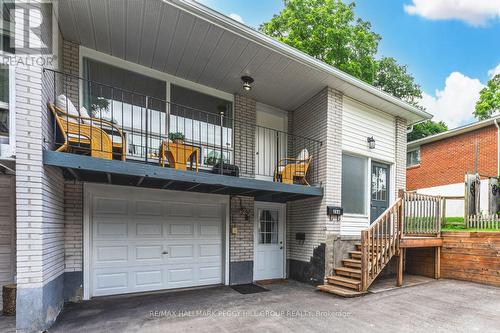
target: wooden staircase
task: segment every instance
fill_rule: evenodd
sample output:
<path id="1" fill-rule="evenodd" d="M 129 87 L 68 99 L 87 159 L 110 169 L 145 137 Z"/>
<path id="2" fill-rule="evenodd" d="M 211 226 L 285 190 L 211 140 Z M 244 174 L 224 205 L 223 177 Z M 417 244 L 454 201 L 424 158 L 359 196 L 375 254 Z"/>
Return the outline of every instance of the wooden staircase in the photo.
<path id="1" fill-rule="evenodd" d="M 343 259 L 341 267 L 334 268 L 335 275 L 327 276 L 325 280 L 325 284 L 317 287 L 319 290 L 345 297 L 355 297 L 363 294 L 361 283 L 361 243 L 357 243 L 355 251 L 349 251 L 349 259 Z"/>
<path id="2" fill-rule="evenodd" d="M 342 260 L 342 266 L 333 268 L 334 275 L 326 276 L 324 285 L 316 286 L 318 290 L 344 297 L 355 297 L 365 294 L 371 284 L 394 256 L 399 256 L 397 283 L 399 287 L 402 283 L 403 265 L 402 254 L 402 240 L 407 240 L 409 235 L 424 235 L 430 240 L 434 237 L 439 237 L 441 220 L 440 216 L 441 202 L 441 197 L 419 195 L 400 191 L 399 198 L 377 219 L 372 223 L 368 229 L 362 231 L 360 243 L 355 244 L 355 250 L 349 251 L 348 258 Z M 409 231 L 405 234 L 405 229 Z"/>

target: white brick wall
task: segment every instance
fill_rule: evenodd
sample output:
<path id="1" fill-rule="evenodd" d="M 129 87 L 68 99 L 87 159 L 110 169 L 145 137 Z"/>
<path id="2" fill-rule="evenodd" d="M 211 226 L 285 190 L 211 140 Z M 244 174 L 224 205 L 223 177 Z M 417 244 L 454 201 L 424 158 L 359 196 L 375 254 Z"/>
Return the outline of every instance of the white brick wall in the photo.
<path id="1" fill-rule="evenodd" d="M 319 155 L 314 157 L 313 163 L 318 165 L 310 167 L 318 169 L 318 179 L 324 190 L 324 197 L 320 199 L 310 199 L 295 201 L 287 205 L 288 213 L 287 229 L 288 247 L 288 259 L 294 259 L 308 262 L 313 253 L 314 248 L 325 242 L 327 232 L 338 232 L 339 228 L 338 223 L 330 222 L 326 214 L 326 205 L 340 205 L 341 157 L 341 151 L 342 95 L 331 88 L 325 88 L 289 115 L 294 118 L 289 127 L 294 135 L 300 135 L 316 139 L 322 142 Z M 307 235 L 305 241 L 302 245 L 294 239 L 297 232 L 303 232 Z M 294 147 L 296 151 L 302 147 Z"/>
<path id="2" fill-rule="evenodd" d="M 44 167 L 42 163 L 42 151 L 44 147 L 49 147 L 52 137 L 52 129 L 49 112 L 46 107 L 46 103 L 53 94 L 53 82 L 50 76 L 44 75 L 41 67 L 35 63 L 18 63 L 15 70 L 16 108 L 16 179 L 17 255 L 17 278 L 18 288 L 40 287 L 60 275 L 64 271 L 63 208 L 63 182 L 62 173 L 58 168 Z M 58 40 L 54 44 L 55 55 L 57 55 Z"/>

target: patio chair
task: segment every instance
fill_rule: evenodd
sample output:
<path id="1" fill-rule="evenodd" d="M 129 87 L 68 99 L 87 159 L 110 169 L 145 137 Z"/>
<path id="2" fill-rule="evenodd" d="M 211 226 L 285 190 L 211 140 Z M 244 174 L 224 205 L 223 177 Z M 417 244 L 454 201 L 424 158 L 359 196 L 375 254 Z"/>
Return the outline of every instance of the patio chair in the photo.
<path id="1" fill-rule="evenodd" d="M 306 177 L 309 166 L 312 160 L 312 155 L 309 155 L 308 150 L 304 148 L 299 154 L 296 158 L 285 158 L 280 160 L 275 170 L 274 177 L 274 181 L 289 184 L 294 184 L 295 180 L 304 185 L 311 186 L 307 181 Z"/>
<path id="2" fill-rule="evenodd" d="M 125 160 L 125 139 L 121 130 L 114 124 L 108 121 L 101 119 L 89 117 L 82 117 L 71 102 L 67 99 L 67 103 L 69 112 L 66 112 L 62 107 L 49 103 L 48 106 L 55 119 L 57 127 L 62 135 L 64 142 L 57 149 L 57 151 L 90 153 L 90 156 L 112 160 L 114 155 L 117 155 L 119 159 Z"/>

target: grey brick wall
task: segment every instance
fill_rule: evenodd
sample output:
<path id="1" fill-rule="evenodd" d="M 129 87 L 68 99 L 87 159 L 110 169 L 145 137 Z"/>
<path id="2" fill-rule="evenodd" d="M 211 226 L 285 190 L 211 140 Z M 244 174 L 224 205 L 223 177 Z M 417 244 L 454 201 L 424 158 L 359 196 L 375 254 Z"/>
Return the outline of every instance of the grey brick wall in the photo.
<path id="1" fill-rule="evenodd" d="M 399 188 L 400 189 L 406 189 L 406 163 L 407 141 L 407 136 L 406 132 L 407 126 L 407 121 L 399 117 L 396 117 L 395 125 L 396 145 L 395 151 L 396 157 L 395 159 L 396 163 L 395 169 L 396 174 L 395 181 L 395 189 L 396 193 L 395 197 L 397 198 Z"/>
<path id="2" fill-rule="evenodd" d="M 230 232 L 230 262 L 250 261 L 253 260 L 254 248 L 254 198 L 241 196 L 231 197 L 230 217 L 231 215 Z M 241 213 L 241 207 L 249 213 L 247 221 L 244 214 Z M 233 234 L 232 229 L 237 227 L 237 233 Z"/>
<path id="3" fill-rule="evenodd" d="M 83 270 L 83 188 L 83 182 L 66 180 L 64 184 L 64 214 L 65 226 L 64 230 L 65 268 L 65 272 L 75 272 Z"/>
<path id="4" fill-rule="evenodd" d="M 79 68 L 79 44 L 74 43 L 63 39 L 62 44 L 62 54 L 61 56 L 62 72 L 78 76 L 80 75 Z M 57 94 L 63 93 L 68 96 L 77 108 L 79 108 L 79 84 L 81 84 L 77 78 L 65 77 L 66 82 L 61 81 L 61 86 Z"/>
<path id="5" fill-rule="evenodd" d="M 256 123 L 256 102 L 248 97 L 236 94 L 234 97 L 234 141 L 234 160 L 235 164 L 239 166 L 240 170 L 240 177 L 246 177 L 253 178 L 255 174 L 255 129 L 253 125 Z"/>

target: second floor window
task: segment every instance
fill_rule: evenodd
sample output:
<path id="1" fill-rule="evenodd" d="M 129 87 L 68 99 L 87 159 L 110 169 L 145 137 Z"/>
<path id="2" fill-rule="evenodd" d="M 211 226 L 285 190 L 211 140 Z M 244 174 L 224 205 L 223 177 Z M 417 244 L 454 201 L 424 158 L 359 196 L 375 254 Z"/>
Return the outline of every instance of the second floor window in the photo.
<path id="1" fill-rule="evenodd" d="M 412 150 L 407 152 L 407 167 L 408 167 L 421 164 L 420 163 L 420 149 L 418 148 L 414 150 Z"/>

